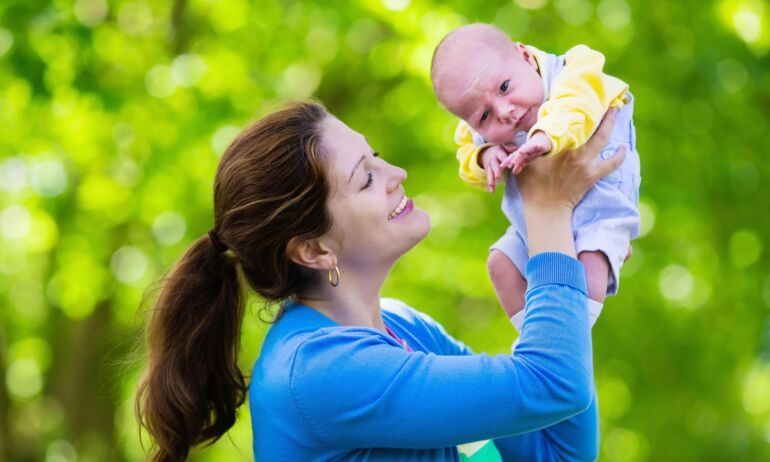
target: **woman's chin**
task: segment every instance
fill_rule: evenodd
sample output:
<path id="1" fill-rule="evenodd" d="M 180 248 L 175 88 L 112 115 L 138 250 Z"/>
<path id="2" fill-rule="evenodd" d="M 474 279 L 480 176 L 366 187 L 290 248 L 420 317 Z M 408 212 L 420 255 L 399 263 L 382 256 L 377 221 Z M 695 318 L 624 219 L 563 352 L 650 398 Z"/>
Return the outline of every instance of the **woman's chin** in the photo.
<path id="1" fill-rule="evenodd" d="M 408 231 L 404 230 L 403 236 L 405 241 L 406 247 L 403 252 L 404 254 L 424 239 L 429 233 L 431 229 L 431 222 L 428 213 L 416 207 L 411 212 L 409 218 L 410 222 Z"/>

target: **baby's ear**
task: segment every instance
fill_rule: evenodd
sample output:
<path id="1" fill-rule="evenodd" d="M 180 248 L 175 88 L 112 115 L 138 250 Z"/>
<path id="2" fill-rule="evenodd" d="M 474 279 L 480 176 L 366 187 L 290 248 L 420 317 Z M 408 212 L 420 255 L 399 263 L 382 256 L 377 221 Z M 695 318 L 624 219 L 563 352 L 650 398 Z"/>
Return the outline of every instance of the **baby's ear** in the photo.
<path id="1" fill-rule="evenodd" d="M 523 60 L 532 65 L 536 65 L 534 58 L 532 54 L 527 47 L 523 43 L 519 42 L 515 42 L 514 46 L 517 53 Z"/>

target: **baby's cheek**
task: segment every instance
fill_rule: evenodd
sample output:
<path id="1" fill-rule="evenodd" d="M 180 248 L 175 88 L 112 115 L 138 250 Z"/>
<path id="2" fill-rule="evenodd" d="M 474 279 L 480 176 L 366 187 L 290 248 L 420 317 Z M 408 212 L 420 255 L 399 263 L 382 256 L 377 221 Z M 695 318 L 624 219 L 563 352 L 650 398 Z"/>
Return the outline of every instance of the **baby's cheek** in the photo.
<path id="1" fill-rule="evenodd" d="M 495 144 L 501 144 L 500 140 L 500 133 L 499 129 L 487 127 L 478 131 L 487 142 Z"/>

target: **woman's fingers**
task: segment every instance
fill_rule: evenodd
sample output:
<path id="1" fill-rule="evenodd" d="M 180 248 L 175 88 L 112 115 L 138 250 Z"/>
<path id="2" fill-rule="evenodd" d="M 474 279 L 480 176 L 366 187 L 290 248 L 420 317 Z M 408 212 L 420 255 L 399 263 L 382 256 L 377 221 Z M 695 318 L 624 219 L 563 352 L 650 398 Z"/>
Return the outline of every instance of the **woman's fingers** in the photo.
<path id="1" fill-rule="evenodd" d="M 609 174 L 620 166 L 624 160 L 626 155 L 626 148 L 624 145 L 620 145 L 616 150 L 614 154 L 606 159 L 596 161 L 596 169 L 595 178 L 599 179 Z"/>
<path id="2" fill-rule="evenodd" d="M 586 149 L 584 151 L 596 153 L 605 145 L 612 131 L 616 118 L 618 112 L 618 108 L 611 108 L 605 115 L 602 121 L 596 131 L 585 145 Z"/>

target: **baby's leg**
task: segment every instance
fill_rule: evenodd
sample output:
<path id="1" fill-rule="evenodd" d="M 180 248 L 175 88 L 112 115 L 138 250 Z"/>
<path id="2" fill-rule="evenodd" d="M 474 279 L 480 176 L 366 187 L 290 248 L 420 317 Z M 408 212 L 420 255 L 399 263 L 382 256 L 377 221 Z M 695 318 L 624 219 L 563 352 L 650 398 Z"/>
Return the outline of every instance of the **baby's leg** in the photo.
<path id="1" fill-rule="evenodd" d="M 579 253 L 578 259 L 584 266 L 586 273 L 586 281 L 588 293 L 588 305 L 589 325 L 593 327 L 603 308 L 603 304 L 606 297 L 610 269 L 610 265 L 606 255 L 600 251 L 584 251 Z"/>
<path id="2" fill-rule="evenodd" d="M 589 299 L 593 300 L 602 304 L 606 298 L 610 267 L 609 262 L 605 254 L 600 251 L 584 251 L 579 253 L 578 259 L 583 265 L 585 269 L 588 294 Z"/>
<path id="3" fill-rule="evenodd" d="M 496 293 L 501 304 L 506 313 L 509 318 L 523 309 L 525 301 L 524 297 L 527 287 L 527 282 L 510 258 L 499 250 L 493 249 L 488 258 L 488 271 Z"/>

